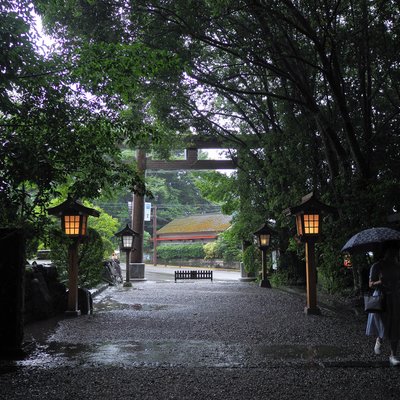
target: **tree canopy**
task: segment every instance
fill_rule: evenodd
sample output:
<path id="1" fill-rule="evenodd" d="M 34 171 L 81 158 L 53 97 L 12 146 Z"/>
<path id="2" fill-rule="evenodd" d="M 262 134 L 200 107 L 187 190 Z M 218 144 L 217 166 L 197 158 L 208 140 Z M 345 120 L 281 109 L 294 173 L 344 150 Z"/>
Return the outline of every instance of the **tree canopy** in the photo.
<path id="1" fill-rule="evenodd" d="M 3 25 L 14 34 L 10 36 L 2 63 L 8 76 L 1 85 L 14 85 L 0 91 L 3 125 L 7 125 L 3 141 L 4 155 L 13 153 L 8 148 L 29 121 L 31 129 L 22 136 L 30 148 L 43 150 L 28 171 L 33 174 L 44 163 L 55 176 L 29 178 L 38 188 L 41 179 L 62 180 L 57 167 L 57 155 L 71 157 L 70 172 L 77 185 L 89 176 L 93 177 L 92 193 L 106 185 L 103 177 L 110 178 L 108 162 L 118 157 L 111 143 L 118 137 L 133 147 L 157 148 L 165 153 L 176 136 L 196 135 L 217 137 L 226 142 L 238 164 L 238 191 L 241 201 L 237 210 L 243 221 L 243 235 L 251 233 L 249 221 L 272 219 L 282 228 L 287 226 L 281 210 L 298 202 L 302 196 L 312 190 L 319 192 L 322 200 L 338 207 L 340 220 L 326 230 L 332 247 L 359 228 L 387 224 L 387 216 L 399 209 L 399 51 L 399 5 L 397 1 L 367 0 L 278 0 L 134 0 L 101 1 L 85 0 L 54 1 L 34 0 L 34 8 L 43 18 L 47 31 L 59 41 L 59 51 L 51 58 L 40 57 L 34 50 L 28 31 L 30 2 L 6 2 L 10 11 Z M 19 190 L 27 172 L 21 164 L 7 157 L 4 171 L 21 170 L 10 178 L 3 178 L 3 190 L 9 190 L 9 181 Z M 87 138 L 85 150 L 93 149 L 95 157 L 76 146 L 72 151 L 68 144 L 82 141 Z M 49 141 L 39 142 L 42 136 L 53 137 L 56 145 L 47 148 Z M 77 172 L 79 160 L 85 160 L 85 170 Z M 56 132 L 61 132 L 63 140 L 58 144 Z M 106 161 L 96 164 L 101 153 Z M 35 79 L 20 79 L 34 75 Z"/>
<path id="2" fill-rule="evenodd" d="M 140 180 L 133 166 L 122 166 L 119 145 L 125 138 L 125 128 L 118 123 L 117 116 L 111 107 L 105 107 L 102 96 L 94 97 L 84 91 L 78 81 L 74 78 L 69 60 L 64 59 L 61 52 L 44 52 L 40 45 L 31 2 L 7 1 L 2 3 L 0 36 L 2 49 L 0 53 L 0 202 L 0 220 L 2 226 L 15 225 L 37 221 L 44 215 L 43 209 L 57 193 L 61 185 L 68 185 L 70 193 L 85 198 L 94 198 L 116 186 L 124 185 L 135 191 L 141 188 Z"/>
<path id="3" fill-rule="evenodd" d="M 283 208 L 310 190 L 317 190 L 339 206 L 343 218 L 359 227 L 367 215 L 378 221 L 398 207 L 398 156 L 399 138 L 397 134 L 399 102 L 398 81 L 398 4 L 393 1 L 302 1 L 222 0 L 216 1 L 140 0 L 133 2 L 120 1 L 112 2 L 81 1 L 59 2 L 35 2 L 47 22 L 48 28 L 86 62 L 90 59 L 96 63 L 93 71 L 85 70 L 86 80 L 97 90 L 121 94 L 124 100 L 132 105 L 137 98 L 146 99 L 147 109 L 152 111 L 152 119 L 140 121 L 154 128 L 155 121 L 162 121 L 163 126 L 183 132 L 190 127 L 195 134 L 219 136 L 240 146 L 239 166 L 256 185 L 267 189 L 265 212 L 276 218 Z M 127 62 L 137 64 L 137 52 L 140 47 L 141 71 L 124 67 Z M 352 210 L 355 201 L 363 205 L 357 216 Z M 82 42 L 91 51 L 83 58 Z M 139 97 L 138 92 L 128 92 L 139 87 L 143 90 Z M 97 80 L 99 67 L 101 71 L 101 83 Z M 114 86 L 122 84 L 125 90 Z"/>

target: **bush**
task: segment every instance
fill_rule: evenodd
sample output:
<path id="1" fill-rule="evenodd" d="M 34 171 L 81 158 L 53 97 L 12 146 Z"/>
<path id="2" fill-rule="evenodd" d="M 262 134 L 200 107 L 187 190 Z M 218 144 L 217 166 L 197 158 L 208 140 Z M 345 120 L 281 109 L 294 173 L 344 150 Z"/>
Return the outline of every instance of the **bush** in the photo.
<path id="1" fill-rule="evenodd" d="M 287 270 L 279 269 L 278 270 L 273 272 L 270 276 L 269 279 L 273 287 L 278 287 L 287 286 L 289 281 L 289 275 Z"/>
<path id="2" fill-rule="evenodd" d="M 218 236 L 216 243 L 216 253 L 218 258 L 222 258 L 226 262 L 235 261 L 239 261 L 241 256 L 241 250 L 238 244 L 237 238 L 229 231 L 224 232 Z"/>
<path id="3" fill-rule="evenodd" d="M 253 244 L 252 244 L 245 250 L 243 254 L 243 258 L 244 268 L 247 273 L 253 273 L 256 277 L 262 266 L 261 263 L 261 253 L 259 249 Z"/>
<path id="4" fill-rule="evenodd" d="M 194 244 L 171 245 L 162 245 L 157 248 L 157 253 L 159 258 L 166 261 L 178 259 L 203 259 L 205 256 L 205 252 L 202 243 L 192 243 Z"/>
<path id="5" fill-rule="evenodd" d="M 219 258 L 219 256 L 217 250 L 217 243 L 215 242 L 208 242 L 210 243 L 206 243 L 203 247 L 205 253 L 205 257 L 204 257 L 206 260 Z"/>
<path id="6" fill-rule="evenodd" d="M 319 245 L 320 255 L 318 261 L 318 283 L 322 290 L 332 294 L 339 293 L 347 288 L 351 282 L 351 275 L 349 280 L 349 277 L 345 272 L 342 266 L 343 264 L 343 256 L 329 245 Z"/>

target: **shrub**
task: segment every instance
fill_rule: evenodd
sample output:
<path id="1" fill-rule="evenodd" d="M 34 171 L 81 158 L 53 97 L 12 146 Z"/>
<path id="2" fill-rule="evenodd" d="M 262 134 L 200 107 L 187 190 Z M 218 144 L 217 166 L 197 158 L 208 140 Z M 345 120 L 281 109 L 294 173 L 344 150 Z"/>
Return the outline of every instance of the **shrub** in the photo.
<path id="1" fill-rule="evenodd" d="M 270 276 L 269 279 L 273 287 L 278 287 L 287 286 L 289 281 L 289 275 L 287 270 L 279 269 L 278 270 L 273 272 Z"/>
<path id="2" fill-rule="evenodd" d="M 321 246 L 319 246 L 320 254 L 318 261 L 318 283 L 323 290 L 332 294 L 339 293 L 347 288 L 351 282 L 351 278 L 349 281 L 349 276 L 347 275 L 342 267 L 343 263 L 343 256 L 329 245 Z"/>
<path id="3" fill-rule="evenodd" d="M 241 257 L 241 250 L 237 239 L 229 229 L 219 235 L 216 244 L 216 252 L 218 257 L 222 258 L 226 262 L 235 261 L 239 261 Z"/>
<path id="4" fill-rule="evenodd" d="M 159 258 L 166 261 L 178 259 L 201 259 L 205 257 L 205 252 L 202 243 L 194 243 L 192 244 L 162 245 L 157 248 L 157 253 Z"/>
<path id="5" fill-rule="evenodd" d="M 206 260 L 219 258 L 218 257 L 217 247 L 217 243 L 215 242 L 208 242 L 210 243 L 206 243 L 203 247 L 205 253 L 205 257 L 204 257 Z"/>
<path id="6" fill-rule="evenodd" d="M 252 244 L 245 250 L 243 254 L 243 258 L 244 268 L 247 273 L 252 273 L 256 275 L 260 271 L 261 267 L 261 254 L 259 249 L 253 244 Z"/>

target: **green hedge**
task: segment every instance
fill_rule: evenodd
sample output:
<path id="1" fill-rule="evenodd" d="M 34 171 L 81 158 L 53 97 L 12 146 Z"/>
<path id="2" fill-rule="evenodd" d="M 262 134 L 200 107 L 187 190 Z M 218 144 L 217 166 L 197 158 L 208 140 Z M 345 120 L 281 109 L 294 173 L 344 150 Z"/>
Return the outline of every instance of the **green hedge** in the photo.
<path id="1" fill-rule="evenodd" d="M 171 245 L 162 245 L 157 247 L 157 252 L 158 258 L 168 261 L 168 260 L 181 259 L 202 259 L 206 256 L 203 248 L 203 244 L 199 243 L 195 243 L 193 244 Z"/>
<path id="2" fill-rule="evenodd" d="M 245 271 L 248 273 L 253 273 L 257 275 L 261 268 L 261 254 L 259 249 L 253 244 L 250 246 L 244 251 L 243 256 L 243 260 Z"/>

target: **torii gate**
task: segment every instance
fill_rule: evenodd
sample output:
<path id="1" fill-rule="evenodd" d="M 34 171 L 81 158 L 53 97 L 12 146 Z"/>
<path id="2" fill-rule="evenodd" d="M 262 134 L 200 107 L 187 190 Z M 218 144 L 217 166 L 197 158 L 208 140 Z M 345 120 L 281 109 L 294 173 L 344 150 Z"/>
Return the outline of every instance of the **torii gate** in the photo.
<path id="1" fill-rule="evenodd" d="M 191 139 L 186 148 L 186 160 L 174 160 L 170 161 L 154 160 L 146 157 L 145 149 L 138 149 L 136 153 L 137 164 L 139 173 L 144 175 L 146 170 L 204 170 L 227 169 L 237 169 L 237 163 L 232 160 L 198 160 L 198 149 L 222 149 L 236 147 L 231 144 L 228 146 L 215 139 L 203 139 Z M 135 250 L 131 254 L 131 263 L 143 265 L 143 246 L 144 224 L 144 196 L 135 194 L 133 196 L 132 225 L 132 229 L 139 234 L 135 239 Z"/>

